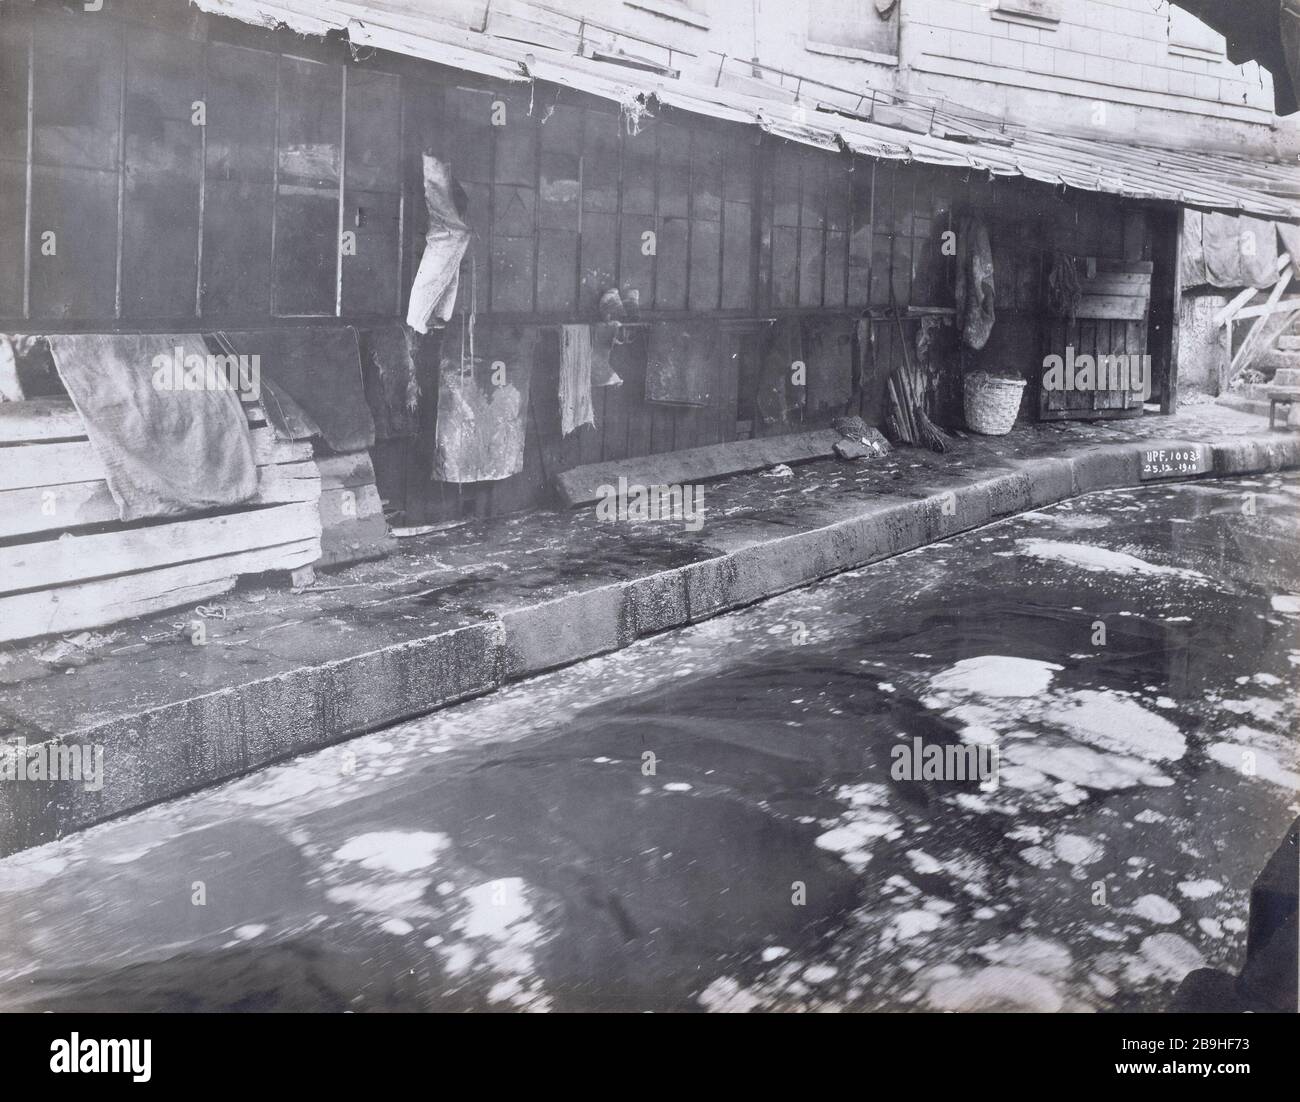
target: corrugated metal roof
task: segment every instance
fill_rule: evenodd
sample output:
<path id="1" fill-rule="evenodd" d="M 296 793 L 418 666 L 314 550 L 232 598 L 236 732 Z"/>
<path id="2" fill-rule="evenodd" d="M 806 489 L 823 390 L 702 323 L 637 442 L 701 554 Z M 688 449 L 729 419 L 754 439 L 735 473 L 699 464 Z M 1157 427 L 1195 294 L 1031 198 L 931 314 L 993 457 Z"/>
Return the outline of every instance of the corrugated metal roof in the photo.
<path id="1" fill-rule="evenodd" d="M 896 106 L 880 110 L 890 123 L 848 115 L 844 104 L 793 103 L 789 90 L 773 86 L 771 96 L 753 95 L 754 80 L 743 91 L 679 79 L 483 33 L 460 30 L 419 11 L 411 0 L 360 3 L 349 0 L 191 0 L 200 10 L 268 28 L 283 25 L 308 36 L 339 32 L 353 44 L 419 58 L 478 75 L 516 83 L 539 80 L 607 99 L 633 111 L 660 106 L 756 127 L 782 138 L 825 149 L 843 149 L 866 156 L 970 169 L 1001 176 L 1019 176 L 1054 185 L 1294 221 L 1300 220 L 1300 167 L 1243 158 L 1049 134 L 1014 126 L 996 129 L 945 113 L 937 134 L 932 133 L 937 113 Z"/>

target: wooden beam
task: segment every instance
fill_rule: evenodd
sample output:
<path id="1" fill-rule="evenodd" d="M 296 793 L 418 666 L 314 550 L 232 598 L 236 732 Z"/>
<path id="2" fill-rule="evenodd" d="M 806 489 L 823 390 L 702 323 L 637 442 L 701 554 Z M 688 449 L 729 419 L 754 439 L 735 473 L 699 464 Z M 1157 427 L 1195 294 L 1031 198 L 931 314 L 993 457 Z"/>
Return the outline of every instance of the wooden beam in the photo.
<path id="1" fill-rule="evenodd" d="M 1080 299 L 1074 315 L 1078 319 L 1110 319 L 1140 321 L 1146 318 L 1149 305 L 1149 297 L 1107 294 L 1085 294 Z"/>
<path id="2" fill-rule="evenodd" d="M 567 505 L 576 506 L 601 500 L 605 486 L 616 486 L 621 475 L 637 486 L 678 485 L 761 469 L 781 463 L 791 464 L 831 456 L 841 434 L 832 428 L 813 431 L 696 447 L 679 451 L 591 464 L 573 468 L 556 475 L 557 489 Z"/>
<path id="3" fill-rule="evenodd" d="M 93 447 L 87 440 L 49 443 L 35 443 L 5 448 L 0 465 L 0 490 L 55 486 L 74 482 L 97 481 L 106 478 L 106 472 Z M 312 459 L 311 441 L 277 441 L 272 429 L 265 427 L 251 430 L 249 435 L 255 464 L 259 466 L 280 463 L 301 462 Z"/>
<path id="4" fill-rule="evenodd" d="M 87 432 L 83 419 L 70 399 L 62 398 L 35 398 L 11 402 L 0 402 L 0 446 L 61 440 L 87 439 Z M 244 408 L 249 425 L 257 427 L 265 424 L 265 414 L 259 406 L 247 404 Z"/>
<path id="5" fill-rule="evenodd" d="M 1255 323 L 1231 363 L 1228 375 L 1229 382 L 1248 366 L 1257 353 L 1261 335 L 1267 326 L 1262 319 Z M 1294 272 L 1289 265 L 1283 274 L 1275 284 L 1266 305 L 1270 308 L 1276 305 L 1292 280 Z"/>
<path id="6" fill-rule="evenodd" d="M 1247 308 L 1239 312 L 1233 320 L 1238 321 L 1251 318 L 1262 317 L 1277 313 L 1300 308 L 1300 299 L 1292 297 L 1281 299 L 1271 305 L 1267 304 Z"/>
<path id="7" fill-rule="evenodd" d="M 241 574 L 294 570 L 315 561 L 322 554 L 319 538 L 307 538 L 280 545 L 110 578 L 0 597 L 0 642 L 99 627 L 126 619 L 207 600 L 233 588 Z"/>
<path id="8" fill-rule="evenodd" d="M 119 510 L 105 481 L 100 480 L 0 491 L 0 539 L 63 531 L 100 523 L 120 523 Z M 254 506 L 318 500 L 321 495 L 321 478 L 313 462 L 301 462 L 258 467 L 258 486 L 256 496 L 241 505 Z"/>
<path id="9" fill-rule="evenodd" d="M 1241 308 L 1251 301 L 1257 294 L 1261 293 L 1261 289 L 1251 287 L 1243 290 L 1219 311 L 1212 319 L 1212 325 L 1217 328 L 1232 320 Z M 1290 263 L 1290 257 L 1288 253 L 1283 253 L 1279 256 L 1276 269 L 1280 276 L 1283 270 Z"/>
<path id="10" fill-rule="evenodd" d="M 104 533 L 59 538 L 0 547 L 0 586 L 8 593 L 83 582 L 91 578 L 113 576 L 311 539 L 319 539 L 321 524 L 316 502 L 300 502 L 216 516 L 129 528 Z"/>

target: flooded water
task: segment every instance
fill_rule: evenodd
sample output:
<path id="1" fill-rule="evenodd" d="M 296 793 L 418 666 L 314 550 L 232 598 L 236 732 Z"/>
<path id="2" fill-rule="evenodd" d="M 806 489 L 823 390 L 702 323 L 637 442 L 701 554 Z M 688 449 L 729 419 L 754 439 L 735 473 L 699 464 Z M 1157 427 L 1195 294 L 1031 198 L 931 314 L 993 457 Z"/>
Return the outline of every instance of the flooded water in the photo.
<path id="1" fill-rule="evenodd" d="M 1100 493 L 1014 519 L 305 758 L 0 862 L 0 1006 L 9 1009 L 991 1010 L 1161 1010 L 1192 967 L 1241 967 L 1250 885 L 1300 809 L 1296 706 L 1300 653 L 1300 477 L 1272 477 Z M 983 747 L 996 776 L 958 780 L 900 776 L 901 762 L 930 747 Z"/>

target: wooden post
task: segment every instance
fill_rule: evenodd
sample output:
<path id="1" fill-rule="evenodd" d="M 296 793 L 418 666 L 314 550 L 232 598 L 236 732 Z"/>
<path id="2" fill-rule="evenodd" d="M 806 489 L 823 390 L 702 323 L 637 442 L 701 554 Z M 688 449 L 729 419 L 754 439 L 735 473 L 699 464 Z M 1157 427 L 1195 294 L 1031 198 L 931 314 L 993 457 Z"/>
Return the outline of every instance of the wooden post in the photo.
<path id="1" fill-rule="evenodd" d="M 1173 238 L 1172 247 L 1167 250 L 1171 266 L 1171 293 L 1167 301 L 1169 306 L 1168 335 L 1162 345 L 1162 372 L 1161 413 L 1168 415 L 1177 412 L 1178 385 L 1179 336 L 1182 288 L 1181 265 L 1181 251 L 1185 213 L 1181 205 L 1172 221 Z"/>

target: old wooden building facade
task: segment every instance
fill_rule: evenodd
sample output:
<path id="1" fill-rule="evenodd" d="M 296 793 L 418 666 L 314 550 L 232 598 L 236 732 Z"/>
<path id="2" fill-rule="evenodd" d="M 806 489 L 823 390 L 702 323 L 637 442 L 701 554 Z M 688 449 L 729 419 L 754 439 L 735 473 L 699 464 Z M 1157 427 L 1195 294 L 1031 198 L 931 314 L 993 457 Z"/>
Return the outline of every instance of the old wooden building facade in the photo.
<path id="1" fill-rule="evenodd" d="M 881 425 L 890 373 L 918 357 L 926 361 L 939 423 L 960 424 L 960 377 L 975 368 L 1026 379 L 1022 416 L 1141 416 L 1144 405 L 1125 394 L 1062 403 L 1040 393 L 1043 356 L 1064 351 L 1152 354 L 1151 407 L 1175 405 L 1182 207 L 1294 219 L 1293 200 L 1274 194 L 1272 168 L 1246 186 L 1232 161 L 1033 133 L 913 97 L 850 89 L 746 62 L 747 92 L 730 89 L 723 55 L 714 85 L 683 82 L 670 63 L 593 49 L 585 22 L 576 53 L 496 37 L 443 34 L 408 5 L 382 6 L 107 0 L 103 4 L 9 3 L 0 12 L 0 331 L 36 360 L 41 339 L 72 335 L 199 334 L 208 347 L 295 357 L 325 406 L 360 402 L 365 431 L 316 432 L 320 524 L 286 529 L 271 560 L 232 543 L 229 572 L 344 560 L 382 546 L 384 518 L 412 526 L 549 505 L 555 475 L 576 466 L 803 430 L 850 412 Z M 439 460 L 440 397 L 449 370 L 486 392 L 508 383 L 523 447 L 517 473 L 474 477 L 474 463 Z M 425 157 L 449 166 L 469 238 L 450 324 L 422 335 L 404 324 L 429 233 Z M 983 349 L 962 348 L 953 328 L 956 232 L 966 219 L 988 231 L 998 318 Z M 299 516 L 313 454 L 305 440 L 278 436 L 251 410 L 261 505 Z M 613 319 L 608 372 L 566 413 L 565 333 Z M 47 539 L 118 519 L 95 474 L 69 473 L 86 511 L 17 525 L 6 539 Z M 1082 264 L 1086 309 L 1056 310 L 1048 280 L 1059 256 Z M 359 516 L 373 528 L 331 559 L 304 542 Z M 71 441 L 70 421 L 27 418 L 4 444 Z M 0 492 L 35 494 L 50 462 L 29 457 L 0 476 Z M 25 399 L 56 398 L 57 378 L 28 363 Z M 26 578 L 26 593 L 80 582 L 72 565 Z"/>

